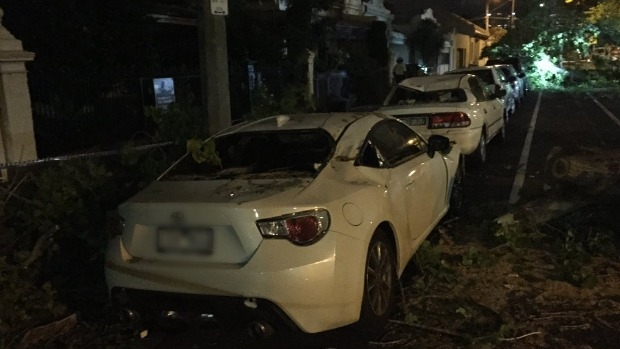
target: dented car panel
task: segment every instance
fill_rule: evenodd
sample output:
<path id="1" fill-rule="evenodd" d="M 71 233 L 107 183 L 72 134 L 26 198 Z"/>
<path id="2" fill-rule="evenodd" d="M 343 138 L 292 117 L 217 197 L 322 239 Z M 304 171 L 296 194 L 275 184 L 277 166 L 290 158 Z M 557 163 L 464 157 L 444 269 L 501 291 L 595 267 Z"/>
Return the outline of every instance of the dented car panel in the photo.
<path id="1" fill-rule="evenodd" d="M 260 313 L 249 300 L 260 299 L 274 304 L 295 327 L 305 332 L 315 333 L 351 324 L 360 319 L 366 271 L 365 264 L 370 242 L 380 226 L 388 227 L 395 243 L 397 275 L 401 274 L 416 249 L 448 210 L 453 179 L 461 160 L 460 149 L 456 146 L 436 154 L 429 153 L 427 141 L 398 120 L 379 113 L 343 113 L 278 116 L 235 127 L 220 134 L 214 139 L 222 167 L 209 173 L 206 166 L 180 162 L 164 176 L 121 205 L 118 211 L 122 219 L 122 231 L 110 241 L 106 256 L 105 269 L 107 283 L 111 293 L 125 289 L 161 292 L 168 294 L 239 298 L 252 314 Z M 387 130 L 398 129 L 410 133 L 418 150 L 397 160 L 382 158 L 379 153 L 362 156 L 371 140 L 393 143 L 392 139 L 375 138 L 384 125 Z M 258 166 L 252 163 L 256 158 L 244 158 L 253 139 L 258 136 L 283 143 Z M 315 215 L 323 217 L 315 221 L 317 233 L 311 236 L 282 236 L 282 222 L 301 222 Z M 267 141 L 259 150 L 267 152 Z M 157 304 L 166 311 L 166 304 Z"/>

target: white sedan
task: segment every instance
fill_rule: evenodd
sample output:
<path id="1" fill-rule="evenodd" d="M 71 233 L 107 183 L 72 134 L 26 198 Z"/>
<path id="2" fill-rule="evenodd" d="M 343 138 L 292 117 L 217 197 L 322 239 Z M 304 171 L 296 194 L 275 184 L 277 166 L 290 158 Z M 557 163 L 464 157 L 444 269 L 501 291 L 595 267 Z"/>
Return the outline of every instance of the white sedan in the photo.
<path id="1" fill-rule="evenodd" d="M 177 321 L 243 321 L 255 335 L 264 337 L 281 327 L 315 333 L 355 323 L 362 329 L 380 329 L 395 304 L 398 279 L 411 257 L 451 206 L 457 210 L 461 201 L 462 154 L 446 137 L 434 136 L 427 140 L 397 119 L 378 113 L 338 113 L 276 116 L 235 126 L 204 142 L 203 150 L 213 149 L 211 161 L 203 161 L 208 157 L 185 155 L 156 181 L 119 207 L 120 227 L 110 242 L 106 255 L 105 274 L 113 304 L 126 309 L 126 314 L 153 323 L 162 317 Z"/>
<path id="2" fill-rule="evenodd" d="M 456 142 L 464 154 L 473 156 L 480 163 L 486 162 L 487 154 L 487 143 L 496 136 L 503 138 L 506 136 L 503 103 L 499 98 L 507 92 L 502 90 L 497 94 L 491 92 L 479 78 L 470 74 L 451 74 L 449 75 L 415 77 L 404 80 L 394 87 L 379 110 L 384 113 L 399 118 L 419 133 L 426 137 L 433 135 L 443 135 Z"/>

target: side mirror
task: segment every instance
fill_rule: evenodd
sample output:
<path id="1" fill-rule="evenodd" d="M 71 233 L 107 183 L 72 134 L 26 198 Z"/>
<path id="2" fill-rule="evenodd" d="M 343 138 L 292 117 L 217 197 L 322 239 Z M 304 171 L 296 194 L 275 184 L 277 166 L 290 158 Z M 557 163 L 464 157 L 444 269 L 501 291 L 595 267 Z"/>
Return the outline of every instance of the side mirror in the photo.
<path id="1" fill-rule="evenodd" d="M 501 88 L 495 91 L 494 96 L 496 98 L 501 98 L 505 96 L 506 96 L 507 92 L 505 89 L 501 89 Z"/>
<path id="2" fill-rule="evenodd" d="M 428 142 L 428 151 L 427 153 L 430 158 L 433 158 L 436 152 L 443 152 L 449 150 L 451 146 L 449 138 L 439 135 L 430 135 Z"/>
<path id="3" fill-rule="evenodd" d="M 524 78 L 526 77 L 525 73 L 521 72 L 516 75 L 520 78 Z"/>

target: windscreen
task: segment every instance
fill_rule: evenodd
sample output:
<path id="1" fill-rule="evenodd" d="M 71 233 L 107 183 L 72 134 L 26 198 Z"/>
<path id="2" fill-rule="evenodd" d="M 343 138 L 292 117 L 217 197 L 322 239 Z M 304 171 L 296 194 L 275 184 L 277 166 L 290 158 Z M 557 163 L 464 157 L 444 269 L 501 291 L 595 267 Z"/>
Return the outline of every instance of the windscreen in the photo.
<path id="1" fill-rule="evenodd" d="M 461 73 L 466 73 L 475 75 L 479 77 L 482 81 L 489 85 L 495 84 L 495 83 L 492 72 L 490 69 L 483 69 L 479 70 L 475 70 L 464 72 Z"/>
<path id="2" fill-rule="evenodd" d="M 168 180 L 195 180 L 204 179 L 235 178 L 240 177 L 244 178 L 261 177 L 260 175 L 286 172 L 306 175 L 315 175 L 327 162 L 333 152 L 334 142 L 329 133 L 321 129 L 307 130 L 234 133 L 215 138 L 214 145 L 215 153 L 219 161 L 208 161 L 199 163 L 190 155 L 185 156 L 163 179 Z"/>
<path id="3" fill-rule="evenodd" d="M 397 86 L 390 98 L 385 104 L 385 106 L 411 105 L 414 104 L 439 103 L 452 103 L 465 102 L 467 99 L 464 89 L 453 89 L 429 91 L 422 91 L 408 88 L 401 86 Z"/>

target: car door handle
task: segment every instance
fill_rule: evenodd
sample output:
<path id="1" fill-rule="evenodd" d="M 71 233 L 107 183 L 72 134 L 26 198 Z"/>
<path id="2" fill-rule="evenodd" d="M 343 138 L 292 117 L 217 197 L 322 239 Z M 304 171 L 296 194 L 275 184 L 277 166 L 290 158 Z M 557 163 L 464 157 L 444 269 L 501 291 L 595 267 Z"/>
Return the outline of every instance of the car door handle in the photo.
<path id="1" fill-rule="evenodd" d="M 484 113 L 487 114 L 488 113 L 486 108 L 483 108 Z"/>

